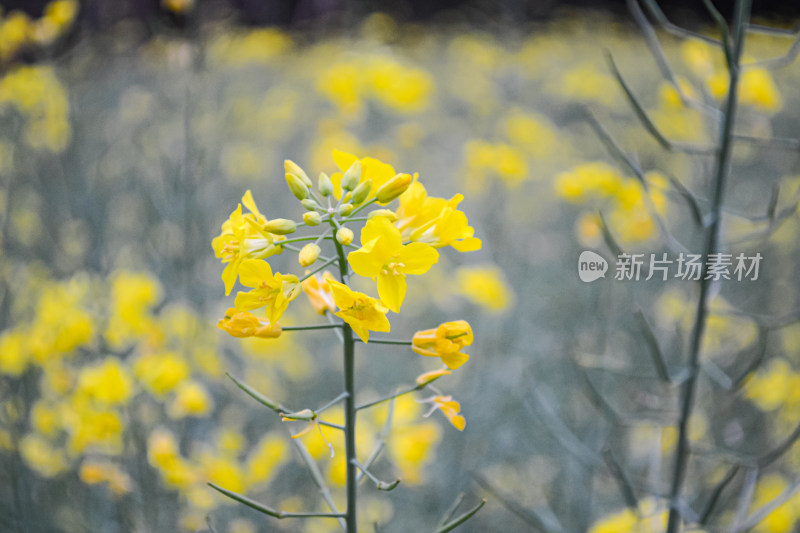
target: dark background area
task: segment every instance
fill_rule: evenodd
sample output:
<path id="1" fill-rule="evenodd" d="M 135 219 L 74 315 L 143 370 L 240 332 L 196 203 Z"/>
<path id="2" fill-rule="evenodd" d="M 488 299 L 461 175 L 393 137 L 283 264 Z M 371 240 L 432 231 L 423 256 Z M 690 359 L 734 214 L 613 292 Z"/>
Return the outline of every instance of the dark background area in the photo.
<path id="1" fill-rule="evenodd" d="M 289 27 L 307 24 L 320 18 L 357 15 L 361 13 L 385 11 L 405 21 L 423 21 L 450 20 L 455 17 L 479 23 L 483 20 L 524 22 L 546 20 L 565 10 L 584 9 L 601 9 L 627 18 L 627 0 L 416 0 L 373 0 L 200 0 L 195 2 L 194 15 L 209 19 L 235 17 L 239 22 L 254 25 L 277 25 Z M 82 21 L 90 27 L 100 29 L 122 18 L 138 18 L 146 20 L 162 20 L 180 27 L 186 25 L 187 17 L 165 13 L 160 0 L 89 0 L 82 3 Z M 658 2 L 662 9 L 674 22 L 691 25 L 708 21 L 708 16 L 701 0 L 671 0 Z M 753 16 L 778 21 L 800 16 L 800 2 L 780 0 L 753 0 Z M 32 16 L 40 16 L 48 0 L 5 0 L 2 4 L 6 12 L 16 9 L 24 10 Z M 733 0 L 715 0 L 715 5 L 723 14 L 730 16 Z"/>

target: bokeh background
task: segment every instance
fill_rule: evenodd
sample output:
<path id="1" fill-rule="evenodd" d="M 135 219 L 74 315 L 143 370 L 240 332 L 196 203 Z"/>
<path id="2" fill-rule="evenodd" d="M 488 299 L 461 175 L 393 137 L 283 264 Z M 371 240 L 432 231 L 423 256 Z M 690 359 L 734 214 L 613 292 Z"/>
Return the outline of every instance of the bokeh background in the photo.
<path id="1" fill-rule="evenodd" d="M 657 33 L 681 91 L 666 80 L 624 6 L 612 3 L 600 8 L 552 2 L 445 3 L 285 2 L 4 2 L 0 23 L 0 532 L 129 532 L 208 531 L 235 533 L 337 530 L 331 520 L 277 521 L 227 500 L 205 486 L 209 480 L 284 510 L 326 510 L 288 435 L 299 430 L 248 399 L 224 374 L 230 372 L 273 399 L 301 408 L 322 405 L 340 391 L 340 356 L 329 332 L 286 333 L 278 339 L 232 339 L 215 326 L 233 300 L 226 298 L 211 240 L 247 189 L 267 216 L 300 219 L 302 209 L 284 185 L 283 159 L 293 159 L 311 175 L 334 171 L 332 149 L 379 158 L 403 172 L 418 173 L 432 196 L 465 195 L 461 206 L 484 245 L 480 252 L 447 253 L 428 275 L 411 279 L 403 313 L 393 317 L 392 338 L 403 338 L 447 320 L 467 319 L 476 333 L 470 361 L 441 386 L 460 403 L 468 425 L 461 433 L 410 397 L 398 402 L 378 475 L 404 481 L 388 495 L 362 486 L 364 531 L 431 531 L 460 492 L 469 506 L 486 497 L 488 504 L 462 531 L 660 531 L 676 436 L 678 386 L 659 379 L 658 351 L 670 375 L 679 382 L 696 304 L 697 284 L 685 280 L 614 281 L 616 252 L 674 253 L 674 239 L 696 253 L 703 245 L 696 213 L 707 211 L 714 157 L 681 149 L 714 144 L 727 75 L 722 53 L 700 39 Z M 751 463 L 795 433 L 800 416 L 800 337 L 797 276 L 800 182 L 797 144 L 800 70 L 790 55 L 782 66 L 753 64 L 743 74 L 732 175 L 725 198 L 724 247 L 733 253 L 763 254 L 759 280 L 720 284 L 709 318 L 685 503 L 690 517 L 702 515 L 721 480 L 727 480 L 706 519 L 707 531 L 726 530 L 742 507 L 750 517 L 765 503 L 782 497 L 753 528 L 773 532 L 797 530 L 800 447 L 794 446 L 758 471 L 751 501 L 739 504 Z M 401 346 L 359 347 L 357 382 L 365 401 L 386 394 L 436 366 Z M 753 21 L 786 29 L 786 35 L 749 34 L 744 62 L 768 60 L 792 51 L 794 11 L 778 3 L 761 3 Z M 342 465 L 316 431 L 303 438 L 339 502 L 343 496 Z M 644 130 L 606 60 L 607 51 L 661 133 L 680 146 L 670 153 Z M 704 36 L 714 33 L 708 15 L 689 2 L 665 6 L 667 16 Z M 577 277 L 577 258 L 589 248 L 612 262 L 606 278 L 587 285 Z M 610 152 L 589 121 L 600 124 L 643 169 L 642 182 Z M 378 408 L 360 420 L 360 447 L 366 451 L 376 442 L 387 413 Z M 281 323 L 304 324 L 319 320 L 309 305 L 299 299 Z M 300 270 L 291 258 L 278 257 L 276 271 Z"/>

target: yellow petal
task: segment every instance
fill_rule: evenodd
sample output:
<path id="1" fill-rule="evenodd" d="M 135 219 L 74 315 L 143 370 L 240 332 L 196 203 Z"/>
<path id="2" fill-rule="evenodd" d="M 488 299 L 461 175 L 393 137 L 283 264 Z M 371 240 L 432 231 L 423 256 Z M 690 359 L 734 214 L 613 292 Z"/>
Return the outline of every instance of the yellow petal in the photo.
<path id="1" fill-rule="evenodd" d="M 377 285 L 379 297 L 386 305 L 390 309 L 395 313 L 399 313 L 406 292 L 407 284 L 405 278 L 402 274 L 391 274 L 385 275 L 379 275 L 377 278 Z"/>
<path id="2" fill-rule="evenodd" d="M 419 275 L 426 273 L 432 266 L 438 262 L 439 254 L 432 246 L 422 243 L 412 243 L 402 248 L 398 255 L 398 261 L 404 265 L 400 270 L 406 274 Z"/>

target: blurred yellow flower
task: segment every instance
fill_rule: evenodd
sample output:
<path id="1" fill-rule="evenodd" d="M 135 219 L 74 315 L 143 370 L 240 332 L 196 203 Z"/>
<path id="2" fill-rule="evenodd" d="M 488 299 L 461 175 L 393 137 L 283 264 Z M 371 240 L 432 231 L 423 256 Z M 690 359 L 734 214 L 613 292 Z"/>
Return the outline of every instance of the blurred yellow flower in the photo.
<path id="1" fill-rule="evenodd" d="M 460 431 L 464 430 L 466 423 L 465 418 L 460 413 L 461 408 L 459 402 L 452 400 L 452 396 L 435 396 L 430 401 L 435 405 L 434 409 L 440 409 L 454 427 Z"/>
<path id="2" fill-rule="evenodd" d="M 461 294 L 473 302 L 493 312 L 500 312 L 506 310 L 513 301 L 513 295 L 502 271 L 495 265 L 484 266 L 464 267 L 459 268 L 456 275 L 457 292 Z"/>
<path id="3" fill-rule="evenodd" d="M 84 367 L 79 374 L 76 395 L 83 395 L 102 405 L 118 405 L 127 403 L 134 393 L 134 380 L 128 368 L 117 357 L 107 357 L 100 364 Z"/>
<path id="4" fill-rule="evenodd" d="M 177 388 L 175 392 L 175 396 L 168 408 L 168 413 L 170 417 L 177 419 L 183 418 L 189 416 L 198 417 L 202 417 L 206 415 L 213 409 L 214 403 L 210 395 L 204 386 L 200 382 L 189 380 L 181 383 Z"/>

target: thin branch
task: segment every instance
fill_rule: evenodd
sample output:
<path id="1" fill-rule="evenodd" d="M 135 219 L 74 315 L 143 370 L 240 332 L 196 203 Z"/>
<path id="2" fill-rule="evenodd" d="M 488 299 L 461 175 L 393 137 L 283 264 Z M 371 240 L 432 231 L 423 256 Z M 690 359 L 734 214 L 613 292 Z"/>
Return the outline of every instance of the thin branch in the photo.
<path id="1" fill-rule="evenodd" d="M 764 468 L 772 463 L 779 458 L 791 448 L 800 437 L 800 424 L 798 424 L 790 435 L 781 443 L 777 447 L 758 458 L 756 463 L 760 468 Z"/>
<path id="2" fill-rule="evenodd" d="M 668 140 L 658 128 L 649 116 L 620 73 L 610 53 L 606 50 L 606 58 L 610 69 L 626 96 L 641 124 L 662 147 L 671 152 L 680 152 L 698 155 L 715 155 L 718 150 L 716 146 L 701 146 Z"/>
<path id="3" fill-rule="evenodd" d="M 443 517 L 438 526 L 441 527 L 451 520 L 454 516 L 463 500 L 465 496 L 463 492 L 459 494 L 443 516 Z"/>
<path id="4" fill-rule="evenodd" d="M 263 405 L 280 414 L 292 411 L 282 405 L 264 396 L 248 385 L 238 380 L 229 373 L 225 373 L 236 385 L 238 387 L 254 399 Z"/>
<path id="5" fill-rule="evenodd" d="M 377 344 L 392 345 L 412 346 L 412 341 L 406 340 L 384 339 L 369 339 L 369 343 Z M 355 338 L 356 342 L 364 342 L 359 338 Z"/>
<path id="6" fill-rule="evenodd" d="M 638 501 L 630 479 L 622 467 L 613 455 L 610 446 L 605 446 L 602 452 L 602 456 L 609 470 L 619 486 L 620 491 L 628 507 L 632 509 L 638 509 Z"/>
<path id="7" fill-rule="evenodd" d="M 235 492 L 227 490 L 212 482 L 208 482 L 208 485 L 215 490 L 228 497 L 251 508 L 278 519 L 291 518 L 306 518 L 313 517 L 342 518 L 346 515 L 339 513 L 296 512 L 278 511 Z"/>
<path id="8" fill-rule="evenodd" d="M 651 15 L 656 21 L 661 26 L 668 32 L 676 36 L 683 38 L 694 38 L 716 46 L 723 46 L 720 41 L 702 34 L 691 31 L 671 23 L 660 8 L 655 0 L 643 0 Z"/>
<path id="9" fill-rule="evenodd" d="M 657 64 L 662 74 L 677 92 L 682 103 L 687 106 L 709 112 L 718 119 L 720 112 L 717 108 L 691 98 L 684 90 L 668 61 L 660 44 L 657 34 L 640 7 L 639 0 L 628 0 L 628 8 L 641 30 L 649 49 Z"/>
<path id="10" fill-rule="evenodd" d="M 745 480 L 741 490 L 733 525 L 732 524 L 731 533 L 737 533 L 750 529 L 745 523 L 747 512 L 751 504 L 758 476 L 758 468 L 751 468 L 747 470 Z"/>
<path id="11" fill-rule="evenodd" d="M 681 182 L 678 179 L 671 175 L 666 175 L 672 185 L 684 199 L 689 207 L 693 220 L 698 227 L 702 227 L 704 218 L 696 196 Z"/>
<path id="12" fill-rule="evenodd" d="M 282 327 L 282 331 L 299 331 L 312 330 L 335 329 L 342 329 L 344 325 L 342 324 L 335 323 L 333 324 L 303 325 L 299 326 L 286 326 Z"/>
<path id="13" fill-rule="evenodd" d="M 543 517 L 536 510 L 524 507 L 508 496 L 501 492 L 484 478 L 476 472 L 470 472 L 473 478 L 480 487 L 488 492 L 504 506 L 509 511 L 530 526 L 546 533 L 561 533 L 565 530 L 551 511 L 548 518 Z"/>
<path id="14" fill-rule="evenodd" d="M 670 385 L 672 383 L 663 353 L 652 329 L 641 309 L 637 309 L 634 314 L 641 327 L 646 342 L 649 348 L 650 355 L 658 376 L 666 384 Z"/>
<path id="15" fill-rule="evenodd" d="M 474 516 L 486 504 L 486 500 L 482 499 L 480 503 L 472 509 L 457 518 L 446 524 L 440 527 L 436 531 L 436 533 L 446 533 L 453 530 L 460 525 L 464 523 Z"/>
<path id="16" fill-rule="evenodd" d="M 348 397 L 350 393 L 343 392 L 337 396 L 337 397 L 330 401 L 326 404 L 315 411 L 316 414 L 319 414 Z"/>
<path id="17" fill-rule="evenodd" d="M 733 465 L 728 471 L 724 477 L 716 486 L 712 492 L 710 497 L 699 516 L 698 524 L 705 525 L 708 521 L 723 491 L 734 478 L 740 469 L 740 465 Z"/>
<path id="18" fill-rule="evenodd" d="M 292 442 L 300 454 L 310 473 L 314 482 L 317 486 L 323 499 L 334 514 L 339 516 L 338 521 L 343 530 L 347 528 L 347 523 L 345 519 L 346 515 L 339 512 L 317 464 L 311 456 L 303 443 L 298 439 L 292 439 Z"/>
<path id="19" fill-rule="evenodd" d="M 362 474 L 369 478 L 376 486 L 377 490 L 384 491 L 390 491 L 397 487 L 401 481 L 399 478 L 391 482 L 386 482 L 382 481 L 372 474 L 365 465 L 363 465 L 355 459 L 352 459 L 351 462 L 360 470 Z"/>
<path id="20" fill-rule="evenodd" d="M 381 398 L 367 403 L 356 406 L 356 411 L 368 408 L 383 402 L 387 401 L 392 400 L 398 397 L 415 391 L 424 389 L 426 385 L 416 385 L 392 394 L 386 397 Z"/>
<path id="21" fill-rule="evenodd" d="M 795 496 L 800 489 L 800 480 L 798 480 L 784 490 L 783 492 L 770 502 L 759 508 L 745 520 L 742 530 L 748 530 L 754 527 L 768 516 L 777 508 L 785 503 L 791 498 Z"/>
<path id="22" fill-rule="evenodd" d="M 373 449 L 364 464 L 365 468 L 370 468 L 377 459 L 382 451 L 385 447 L 387 438 L 391 429 L 391 425 L 393 420 L 394 410 L 394 401 L 391 401 L 389 405 L 386 419 Z M 357 482 L 360 482 L 364 477 L 364 472 L 358 473 Z"/>

